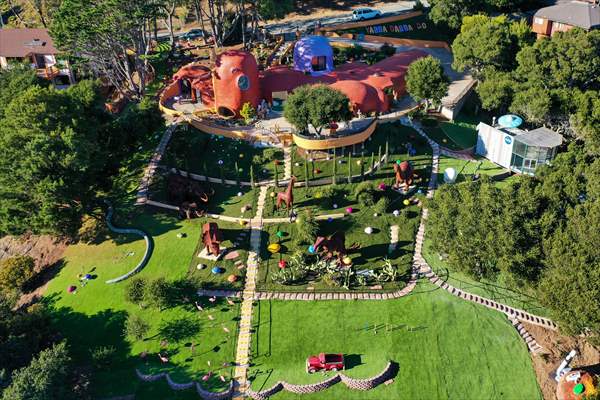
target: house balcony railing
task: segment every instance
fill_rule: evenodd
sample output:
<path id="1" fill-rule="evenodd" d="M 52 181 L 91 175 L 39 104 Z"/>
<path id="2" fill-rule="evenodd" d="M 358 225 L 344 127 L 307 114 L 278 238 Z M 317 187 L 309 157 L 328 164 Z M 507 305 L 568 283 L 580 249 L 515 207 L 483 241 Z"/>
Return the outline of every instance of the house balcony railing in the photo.
<path id="1" fill-rule="evenodd" d="M 36 74 L 40 77 L 47 79 L 52 79 L 60 74 L 61 70 L 55 66 L 48 66 L 44 68 L 36 68 Z"/>

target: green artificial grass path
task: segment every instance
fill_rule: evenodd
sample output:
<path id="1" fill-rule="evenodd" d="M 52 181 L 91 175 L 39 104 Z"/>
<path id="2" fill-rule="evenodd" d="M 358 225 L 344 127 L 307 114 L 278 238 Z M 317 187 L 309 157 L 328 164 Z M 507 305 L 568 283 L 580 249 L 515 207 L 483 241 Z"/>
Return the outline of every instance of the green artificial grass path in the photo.
<path id="1" fill-rule="evenodd" d="M 533 400 L 542 398 L 525 344 L 502 314 L 456 298 L 430 284 L 419 284 L 412 295 L 396 300 L 384 301 L 340 301 L 302 302 L 261 301 L 256 308 L 253 321 L 256 332 L 252 337 L 253 366 L 249 372 L 253 390 L 265 390 L 281 379 L 294 384 L 301 384 L 321 381 L 333 375 L 318 373 L 312 375 L 305 373 L 305 359 L 310 355 L 326 352 L 346 354 L 347 370 L 343 373 L 356 378 L 371 377 L 381 372 L 390 359 L 399 363 L 399 372 L 390 386 L 382 385 L 370 391 L 353 391 L 340 383 L 329 389 L 315 394 L 298 396 L 285 392 L 273 396 L 272 400 L 293 399 L 340 399 L 353 400 L 450 399 L 473 400 L 488 399 Z"/>
<path id="2" fill-rule="evenodd" d="M 222 365 L 234 361 L 239 304 L 229 305 L 224 299 L 210 304 L 205 298 L 200 301 L 206 311 L 199 312 L 193 303 L 197 298 L 192 295 L 163 310 L 147 307 L 143 309 L 124 300 L 124 290 L 128 281 L 106 285 L 105 280 L 116 277 L 134 267 L 143 255 L 144 243 L 137 236 L 108 235 L 91 244 L 78 244 L 67 247 L 62 268 L 48 286 L 43 300 L 53 308 L 54 324 L 68 341 L 75 364 L 83 368 L 91 368 L 91 388 L 94 399 L 133 394 L 139 399 L 175 399 L 198 398 L 193 390 L 181 393 L 172 392 L 164 382 L 143 383 L 135 375 L 135 368 L 139 368 L 146 373 L 168 371 L 177 383 L 200 379 L 210 370 L 214 374 L 203 386 L 208 389 L 220 390 L 225 388 L 232 377 L 233 369 Z M 137 276 L 151 280 L 162 276 L 171 282 L 181 281 L 188 276 L 188 270 L 200 238 L 200 228 L 204 220 L 181 221 L 170 215 L 141 213 L 128 220 L 117 211 L 117 225 L 141 228 L 153 236 L 154 250 L 149 263 Z M 123 336 L 124 325 L 128 314 L 137 314 L 150 325 L 150 330 L 143 341 L 134 341 Z M 115 352 L 107 365 L 93 366 L 91 351 L 104 346 L 114 346 Z M 79 283 L 77 274 L 88 273 L 97 276 L 83 287 Z M 160 351 L 171 359 L 167 365 L 161 365 L 156 355 Z M 74 295 L 66 292 L 70 284 L 79 287 Z M 143 362 L 139 356 L 142 351 L 148 351 L 147 362 Z M 226 239 L 230 240 L 229 230 L 237 229 L 232 224 L 227 227 Z M 231 264 L 222 279 L 235 269 Z M 168 340 L 163 351 L 160 342 L 164 339 Z M 193 277 L 202 281 L 202 273 Z M 219 380 L 221 374 L 227 382 Z"/>

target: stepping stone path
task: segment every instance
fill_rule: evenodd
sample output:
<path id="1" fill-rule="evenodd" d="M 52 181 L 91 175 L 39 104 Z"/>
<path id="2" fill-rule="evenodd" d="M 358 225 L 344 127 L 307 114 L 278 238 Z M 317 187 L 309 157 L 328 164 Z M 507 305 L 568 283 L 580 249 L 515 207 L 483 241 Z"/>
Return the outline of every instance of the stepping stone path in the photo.
<path id="1" fill-rule="evenodd" d="M 256 214 L 250 224 L 251 229 L 250 242 L 250 250 L 248 253 L 246 279 L 245 287 L 242 293 L 241 311 L 236 353 L 234 377 L 234 398 L 242 398 L 243 394 L 249 389 L 249 383 L 247 379 L 247 375 L 249 363 L 249 357 L 251 333 L 251 325 L 253 302 L 255 296 L 256 282 L 256 276 L 258 268 L 260 247 L 261 243 L 262 221 L 262 215 L 268 188 L 268 186 L 261 186 L 258 198 Z"/>
<path id="2" fill-rule="evenodd" d="M 237 251 L 233 251 L 228 253 L 224 256 L 224 259 L 229 260 L 233 260 L 239 257 L 239 252 Z"/>
<path id="3" fill-rule="evenodd" d="M 290 147 L 286 147 L 283 149 L 284 155 L 284 180 L 288 180 L 291 178 L 292 174 L 292 170 L 291 153 L 292 149 Z"/>
<path id="4" fill-rule="evenodd" d="M 388 249 L 388 253 L 391 253 L 390 254 L 396 249 L 398 242 L 399 226 L 397 225 L 392 225 L 390 228 L 390 243 Z"/>

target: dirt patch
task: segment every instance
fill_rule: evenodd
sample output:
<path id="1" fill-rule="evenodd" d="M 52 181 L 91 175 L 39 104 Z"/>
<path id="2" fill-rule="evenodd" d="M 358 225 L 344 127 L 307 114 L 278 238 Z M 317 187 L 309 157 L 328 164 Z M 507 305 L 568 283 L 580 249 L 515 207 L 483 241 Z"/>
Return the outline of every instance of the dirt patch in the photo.
<path id="1" fill-rule="evenodd" d="M 35 261 L 35 270 L 39 274 L 32 283 L 29 291 L 21 296 L 17 305 L 18 307 L 29 304 L 37 300 L 43 293 L 49 281 L 61 267 L 63 254 L 67 246 L 67 240 L 45 235 L 24 235 L 19 237 L 11 236 L 6 236 L 0 239 L 0 260 L 12 257 L 18 255 L 24 255 L 32 257 Z"/>
<path id="2" fill-rule="evenodd" d="M 577 349 L 578 355 L 572 362 L 571 367 L 584 367 L 597 366 L 600 362 L 600 350 L 594 347 L 581 338 L 561 335 L 557 332 L 539 327 L 539 326 L 523 323 L 526 328 L 547 353 L 547 355 L 536 355 L 532 356 L 532 360 L 539 385 L 543 395 L 544 399 L 556 399 L 556 384 L 554 377 L 556 369 L 568 353 L 573 349 Z"/>

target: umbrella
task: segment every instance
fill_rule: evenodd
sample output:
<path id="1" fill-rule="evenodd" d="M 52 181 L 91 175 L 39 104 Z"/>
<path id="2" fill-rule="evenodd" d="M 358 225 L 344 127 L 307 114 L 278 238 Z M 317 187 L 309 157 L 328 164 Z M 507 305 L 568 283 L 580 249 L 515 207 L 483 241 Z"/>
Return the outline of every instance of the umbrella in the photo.
<path id="1" fill-rule="evenodd" d="M 520 126 L 523 122 L 522 118 L 516 115 L 510 114 L 502 116 L 498 119 L 498 124 L 506 128 L 516 128 Z"/>

